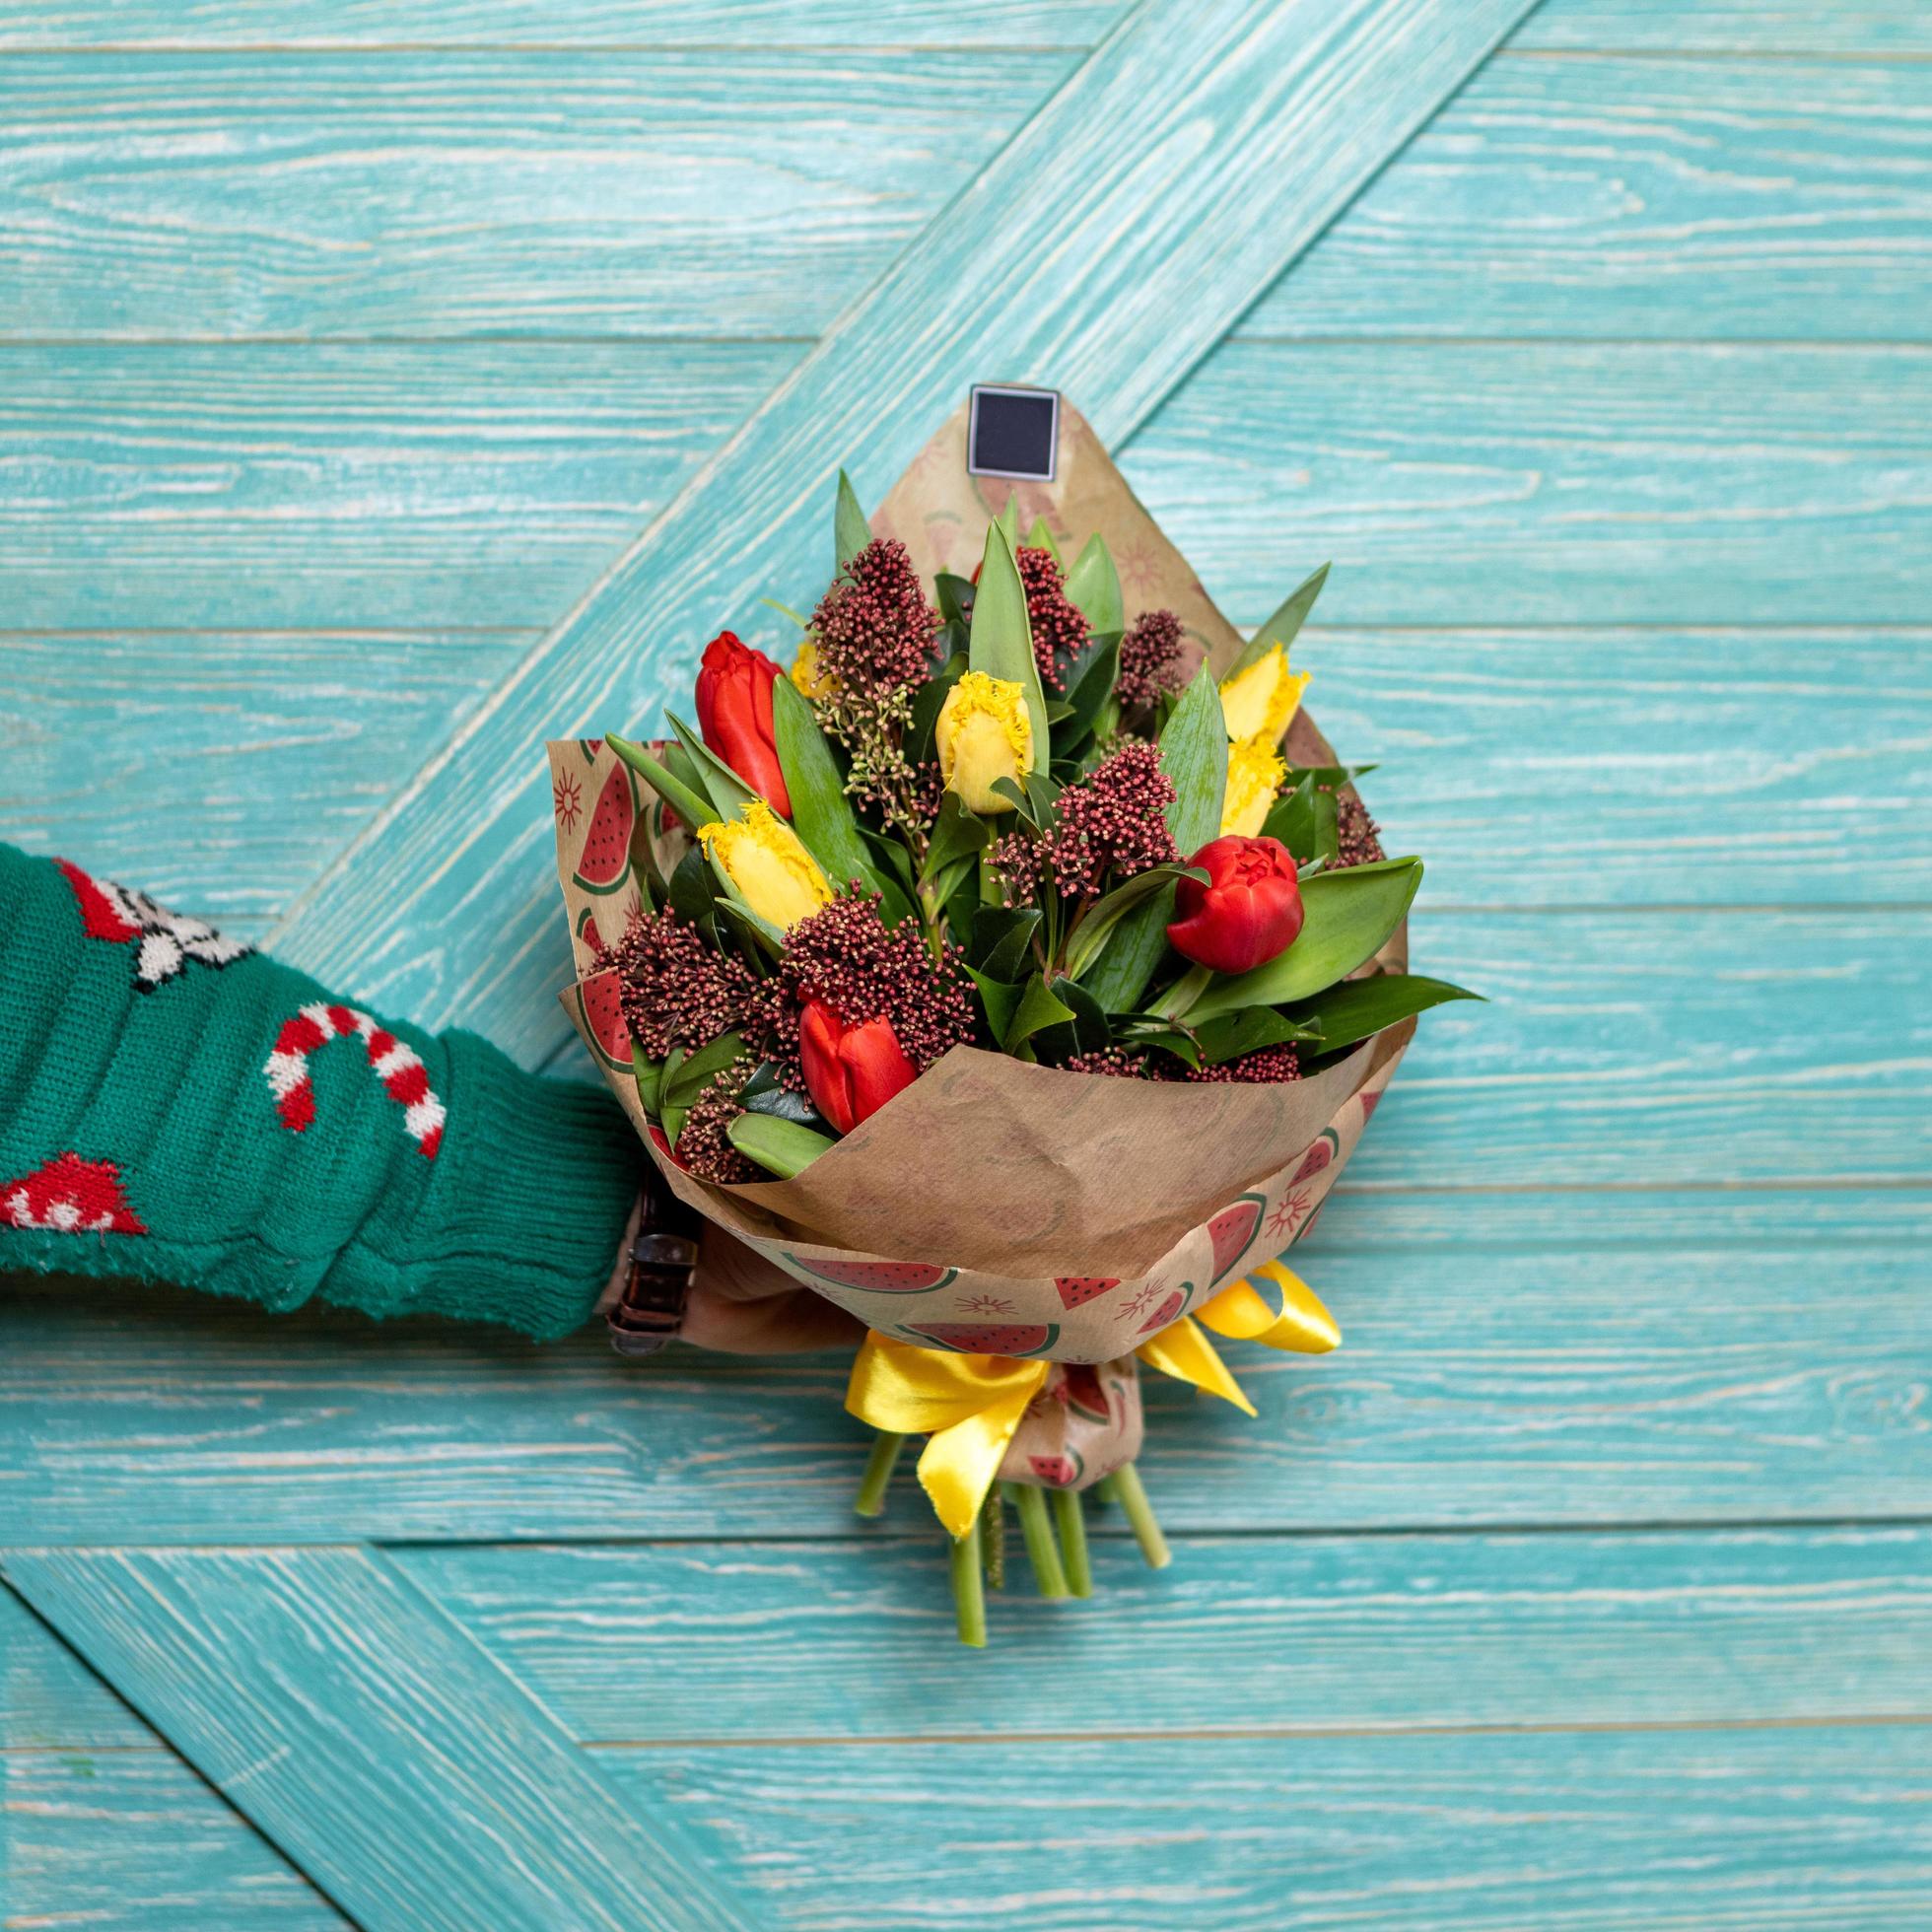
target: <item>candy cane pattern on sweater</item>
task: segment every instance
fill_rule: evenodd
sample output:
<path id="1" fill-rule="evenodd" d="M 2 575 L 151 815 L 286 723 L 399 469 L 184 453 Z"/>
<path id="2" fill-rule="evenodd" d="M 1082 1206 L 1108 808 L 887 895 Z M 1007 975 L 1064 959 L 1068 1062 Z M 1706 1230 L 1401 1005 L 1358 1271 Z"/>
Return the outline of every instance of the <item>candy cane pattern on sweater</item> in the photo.
<path id="1" fill-rule="evenodd" d="M 444 1105 L 431 1088 L 421 1057 L 366 1012 L 344 1005 L 318 1002 L 305 1005 L 284 1024 L 263 1070 L 283 1123 L 292 1132 L 303 1133 L 313 1122 L 315 1109 L 308 1056 L 330 1040 L 355 1034 L 364 1041 L 368 1062 L 389 1095 L 404 1109 L 404 1126 L 426 1158 L 434 1159 L 440 1147 L 446 1116 Z"/>

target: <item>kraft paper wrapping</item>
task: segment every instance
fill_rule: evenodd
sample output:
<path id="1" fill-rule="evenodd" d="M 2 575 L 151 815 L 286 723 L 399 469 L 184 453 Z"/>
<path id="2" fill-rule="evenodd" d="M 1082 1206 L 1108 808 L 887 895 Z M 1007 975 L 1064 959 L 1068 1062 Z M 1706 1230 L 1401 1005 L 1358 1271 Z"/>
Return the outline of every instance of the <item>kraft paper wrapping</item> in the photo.
<path id="1" fill-rule="evenodd" d="M 684 1173 L 643 1112 L 611 973 L 601 962 L 639 904 L 627 859 L 632 841 L 656 836 L 660 862 L 674 862 L 682 835 L 652 834 L 648 798 L 600 739 L 550 744 L 559 868 L 579 980 L 560 996 L 660 1170 L 686 1203 L 870 1326 L 915 1345 L 1108 1364 L 1304 1234 L 1362 1132 L 1415 1027 L 1413 1019 L 1376 1037 L 1314 1078 L 1277 1085 L 1168 1084 L 1076 1074 L 958 1047 L 793 1181 L 723 1187 Z M 1130 622 L 1149 607 L 1175 610 L 1198 656 L 1222 670 L 1242 642 L 1134 495 L 1082 418 L 1064 403 L 1057 481 L 1017 485 L 1023 530 L 1043 516 L 1070 557 L 1098 528 L 1116 556 Z M 928 582 L 938 568 L 970 573 L 1009 486 L 966 474 L 963 408 L 927 446 L 872 518 L 874 532 L 902 539 Z M 1304 709 L 1288 731 L 1288 756 L 1299 765 L 1333 764 L 1334 754 Z M 1406 933 L 1399 930 L 1378 958 L 1386 969 L 1406 964 Z"/>

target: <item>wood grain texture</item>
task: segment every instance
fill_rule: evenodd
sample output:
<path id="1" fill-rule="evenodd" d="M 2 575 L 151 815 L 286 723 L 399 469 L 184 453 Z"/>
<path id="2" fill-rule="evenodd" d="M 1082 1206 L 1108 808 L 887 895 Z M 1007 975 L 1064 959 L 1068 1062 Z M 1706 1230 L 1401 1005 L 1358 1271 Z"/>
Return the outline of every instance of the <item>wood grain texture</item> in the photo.
<path id="1" fill-rule="evenodd" d="M 1151 1386 L 1147 1481 L 1174 1531 L 1784 1520 L 1922 1515 L 1932 1465 L 1925 1412 L 1932 1348 L 1919 1262 L 1926 1193 L 1825 1187 L 1799 1191 L 1487 1195 L 1338 1193 L 1296 1262 L 1341 1321 L 1346 1346 L 1318 1363 L 1230 1347 L 1260 1420 Z M 448 1539 L 770 1536 L 852 1539 L 862 1431 L 840 1412 L 847 1364 L 837 1356 L 738 1362 L 682 1351 L 645 1367 L 626 1365 L 595 1331 L 548 1348 L 312 1311 L 281 1318 L 132 1285 L 102 1296 L 41 1280 L 0 1295 L 0 1542 L 251 1539 Z M 909 1484 L 896 1498 L 889 1533 L 926 1540 L 926 1525 Z M 1369 1138 L 1408 1137 L 1399 1084 Z"/>
<path id="2" fill-rule="evenodd" d="M 1932 309 L 1932 67 L 1914 64 L 1645 58 L 1533 58 L 1494 56 L 1237 327 L 1243 337 L 1370 336 L 1876 339 L 1926 340 Z"/>
<path id="3" fill-rule="evenodd" d="M 943 8 L 925 0 L 554 0 L 535 11 L 522 0 L 200 0 L 188 11 L 169 0 L 50 0 L 45 6 L 9 2 L 0 6 L 0 50 L 113 46 L 131 50 L 271 46 L 284 49 L 366 48 L 379 51 L 468 46 L 591 46 L 609 50 L 724 45 L 765 56 L 778 47 L 880 45 L 1086 48 L 1130 11 L 1130 0 L 1060 0 L 1047 12 L 1031 0 L 948 0 Z"/>
<path id="4" fill-rule="evenodd" d="M 442 740 L 452 724 L 505 674 L 535 634 L 479 630 L 459 632 L 0 634 L 10 703 L 0 713 L 0 839 L 36 852 L 58 852 L 251 939 Z"/>
<path id="5" fill-rule="evenodd" d="M 0 553 L 6 556 L 9 629 L 544 627 L 796 360 L 796 344 L 501 344 L 250 345 L 243 355 L 220 345 L 0 346 Z"/>
<path id="6" fill-rule="evenodd" d="M 1542 343 L 1229 343 L 1217 349 L 1121 454 L 1128 478 L 1224 609 L 1241 624 L 1260 623 L 1314 562 L 1334 560 L 1320 612 L 1328 623 L 1915 623 L 1923 619 L 1932 583 L 1932 348 Z"/>
<path id="7" fill-rule="evenodd" d="M 1314 673 L 1310 702 L 1343 756 L 1379 764 L 1361 788 L 1390 849 L 1425 854 L 1431 901 L 1460 906 L 1644 906 L 1918 902 L 1932 898 L 1932 689 L 1925 678 L 1932 630 L 1594 628 L 1467 632 L 1429 627 L 1383 631 L 1310 627 L 1296 646 L 1296 661 Z"/>
<path id="8" fill-rule="evenodd" d="M 366 1926 L 548 1931 L 555 1926 L 738 1928 L 747 1922 L 729 1877 L 709 1864 L 707 1838 L 658 1808 L 621 1805 L 552 1720 L 372 1552 L 354 1551 L 144 1552 L 8 1551 L 6 1579 L 353 1919 Z"/>
<path id="9" fill-rule="evenodd" d="M 97 1932 L 354 1932 L 347 1920 L 172 1753 L 157 1748 L 96 1754 L 86 1749 L 0 1751 L 0 1800 L 12 1854 L 0 1867 L 0 1905 L 8 1928 L 84 1926 Z"/>
<path id="10" fill-rule="evenodd" d="M 983 167 L 1017 123 L 1064 80 L 1078 56 L 1066 52 L 778 50 L 748 64 L 740 47 L 682 53 L 452 53 L 422 60 L 272 54 L 61 57 L 16 62 L 0 80 L 0 323 L 7 337 L 452 337 L 488 333 L 736 337 L 815 336 Z"/>
<path id="11" fill-rule="evenodd" d="M 1918 1932 L 1932 1904 L 1922 1815 L 1928 1736 L 1917 1725 L 1747 1730 L 1033 1743 L 1017 1764 L 1000 1744 L 599 1752 L 599 1762 L 640 1804 L 672 1805 L 715 1821 L 759 1896 L 758 1925 L 941 1932 L 987 1906 L 1054 1932 L 1170 1932 L 1179 1922 L 1244 1932 L 1357 1932 L 1365 1924 L 1416 1932 L 1515 1932 L 1557 1925 L 1624 1932 Z M 70 1911 L 118 1932 L 192 1932 L 237 1924 L 219 1881 L 228 1861 L 182 1866 L 173 1822 L 215 1823 L 183 1767 L 143 1755 L 108 1760 L 34 1755 L 13 1772 L 28 1806 L 18 1824 L 33 1878 L 21 1901 L 56 1924 Z M 209 1915 L 145 1919 L 116 1909 L 161 1874 Z M 245 1926 L 326 1923 L 278 1915 Z M 129 1895 L 100 1883 L 125 1871 Z"/>
<path id="12" fill-rule="evenodd" d="M 941 1539 L 862 1548 L 766 1544 L 547 1549 L 471 1547 L 399 1552 L 405 1573 L 467 1626 L 582 1739 L 610 1742 L 1137 1735 L 1264 1730 L 1277 1732 L 1805 1720 L 1883 1713 L 1932 1718 L 1932 1534 L 1925 1530 L 1581 1535 L 1187 1539 L 1172 1569 L 1152 1578 L 1116 1511 L 1092 1511 L 1096 1595 L 1084 1604 L 1045 1603 L 1022 1586 L 990 1605 L 993 1641 L 984 1657 L 962 1657 L 945 1641 L 952 1616 Z M 760 1681 L 786 1687 L 776 1705 L 746 1694 Z M 1148 1657 L 1150 1621 L 1159 1628 L 1158 1663 Z"/>
<path id="13" fill-rule="evenodd" d="M 833 474 L 849 458 L 862 493 L 875 495 L 988 366 L 988 343 L 998 343 L 1004 376 L 1047 380 L 1097 400 L 1096 433 L 1119 442 L 1524 13 L 1524 0 L 1443 6 L 1427 0 L 1147 0 L 1000 153 L 954 207 L 916 242 L 521 667 L 517 677 L 279 930 L 295 961 L 439 1020 L 459 1012 L 524 1054 L 554 1046 L 556 1005 L 542 968 L 509 966 L 538 948 L 555 910 L 531 895 L 548 793 L 532 757 L 536 741 L 579 719 L 654 715 L 671 666 L 639 647 L 711 627 L 752 587 L 782 595 L 820 575 Z M 502 914 L 486 944 L 457 911 L 481 894 Z M 398 880 L 413 881 L 407 921 L 397 919 Z M 1118 138 L 1131 114 L 1138 140 Z M 1171 289 L 1191 291 L 1177 313 Z M 1034 245 L 1050 226 L 1056 247 Z"/>
<path id="14" fill-rule="evenodd" d="M 1648 50 L 1684 54 L 1759 51 L 1805 53 L 1910 55 L 1932 52 L 1932 19 L 1915 0 L 1545 0 L 1512 36 L 1512 47 L 1596 50 Z"/>

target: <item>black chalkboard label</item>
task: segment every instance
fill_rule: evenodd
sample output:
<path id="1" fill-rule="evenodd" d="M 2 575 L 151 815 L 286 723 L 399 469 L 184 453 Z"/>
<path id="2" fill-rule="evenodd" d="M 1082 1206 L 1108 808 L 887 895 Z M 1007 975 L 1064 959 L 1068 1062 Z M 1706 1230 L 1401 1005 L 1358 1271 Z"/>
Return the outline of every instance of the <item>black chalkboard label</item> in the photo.
<path id="1" fill-rule="evenodd" d="M 977 384 L 971 391 L 967 468 L 973 474 L 1040 481 L 1052 481 L 1056 472 L 1059 396 L 1054 390 Z"/>

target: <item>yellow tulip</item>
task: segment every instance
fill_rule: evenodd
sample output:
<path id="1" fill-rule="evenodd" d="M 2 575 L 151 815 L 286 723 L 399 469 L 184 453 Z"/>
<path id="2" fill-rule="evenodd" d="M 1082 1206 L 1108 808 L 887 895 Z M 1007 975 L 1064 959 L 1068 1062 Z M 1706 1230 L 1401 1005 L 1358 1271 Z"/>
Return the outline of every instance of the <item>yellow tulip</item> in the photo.
<path id="1" fill-rule="evenodd" d="M 1279 743 L 1297 710 L 1310 674 L 1289 671 L 1286 647 L 1276 644 L 1246 669 L 1220 684 L 1220 695 L 1228 737 L 1236 742 L 1261 739 L 1271 747 Z"/>
<path id="2" fill-rule="evenodd" d="M 833 895 L 824 875 L 791 827 L 778 817 L 764 800 L 755 798 L 743 805 L 740 818 L 731 822 L 712 822 L 697 829 L 696 837 L 715 866 L 724 874 L 734 892 L 752 912 L 782 932 L 829 903 Z"/>
<path id="3" fill-rule="evenodd" d="M 794 686 L 809 700 L 821 700 L 834 696 L 838 689 L 838 680 L 824 663 L 818 645 L 809 636 L 801 643 L 789 675 Z"/>
<path id="4" fill-rule="evenodd" d="M 961 675 L 943 703 L 935 726 L 935 743 L 943 782 L 973 811 L 994 815 L 1014 809 L 1013 801 L 993 792 L 993 785 L 1002 777 L 1018 783 L 1033 766 L 1032 724 L 1020 683 L 970 670 Z"/>
<path id="5" fill-rule="evenodd" d="M 1251 739 L 1230 746 L 1220 835 L 1258 836 L 1286 775 L 1286 762 L 1263 739 Z"/>

